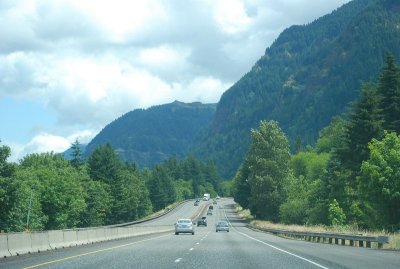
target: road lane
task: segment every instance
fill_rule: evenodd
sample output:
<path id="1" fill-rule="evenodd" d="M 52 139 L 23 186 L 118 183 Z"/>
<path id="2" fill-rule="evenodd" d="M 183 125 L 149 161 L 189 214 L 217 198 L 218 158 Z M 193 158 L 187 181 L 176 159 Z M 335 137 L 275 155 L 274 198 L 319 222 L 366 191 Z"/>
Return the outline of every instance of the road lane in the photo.
<path id="1" fill-rule="evenodd" d="M 98 269 L 107 268 L 225 268 L 233 269 L 238 268 L 327 268 L 331 269 L 342 268 L 400 268 L 400 256 L 398 252 L 385 251 L 314 243 L 287 239 L 248 229 L 235 213 L 233 201 L 229 199 L 222 199 L 214 207 L 214 212 L 212 216 L 207 216 L 208 227 L 196 227 L 195 235 L 187 234 L 176 235 L 172 232 L 162 234 L 141 236 L 128 239 L 113 241 L 56 251 L 24 256 L 0 261 L 0 268 L 94 268 Z M 174 213 L 174 217 L 184 217 L 199 210 L 191 202 L 189 207 L 184 205 Z M 231 223 L 230 232 L 215 232 L 215 223 L 221 219 L 228 219 Z"/>
<path id="2" fill-rule="evenodd" d="M 180 218 L 191 218 L 204 208 L 209 202 L 205 201 L 201 201 L 199 205 L 200 206 L 194 206 L 194 201 L 188 201 L 180 205 L 175 209 L 168 213 L 168 214 L 156 219 L 139 224 L 145 226 L 160 225 L 172 225 Z"/>

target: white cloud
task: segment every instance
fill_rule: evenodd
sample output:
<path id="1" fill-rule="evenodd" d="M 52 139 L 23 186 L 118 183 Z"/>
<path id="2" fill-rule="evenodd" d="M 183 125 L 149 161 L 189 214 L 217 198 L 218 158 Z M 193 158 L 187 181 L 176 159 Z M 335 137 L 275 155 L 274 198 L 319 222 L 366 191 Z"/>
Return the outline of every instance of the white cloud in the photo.
<path id="1" fill-rule="evenodd" d="M 0 97 L 24 98 L 43 105 L 56 116 L 56 124 L 32 128 L 33 138 L 25 147 L 15 138 L 2 138 L 13 144 L 18 151 L 24 153 L 47 150 L 58 151 L 57 144 L 62 148 L 80 135 L 87 141 L 112 120 L 129 111 L 179 100 L 186 102 L 218 102 L 221 94 L 249 70 L 283 29 L 293 24 L 307 23 L 350 0 L 286 0 L 274 1 L 252 0 L 189 0 L 185 2 L 170 0 L 163 1 L 151 0 L 142 1 L 106 0 L 95 1 L 67 0 L 42 1 L 38 0 L 0 1 L 0 84 Z M 51 142 L 48 147 L 43 143 L 44 139 Z"/>

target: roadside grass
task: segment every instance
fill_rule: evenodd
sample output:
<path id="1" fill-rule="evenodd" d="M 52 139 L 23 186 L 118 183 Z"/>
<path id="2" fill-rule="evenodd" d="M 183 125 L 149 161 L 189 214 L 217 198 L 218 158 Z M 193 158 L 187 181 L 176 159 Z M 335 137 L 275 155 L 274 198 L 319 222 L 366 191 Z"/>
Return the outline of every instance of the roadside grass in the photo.
<path id="1" fill-rule="evenodd" d="M 389 236 L 389 243 L 383 245 L 383 249 L 394 250 L 400 250 L 400 233 L 390 233 L 384 230 L 378 231 L 362 230 L 355 226 L 336 226 L 314 225 L 288 225 L 280 223 L 273 223 L 273 222 L 254 219 L 249 210 L 248 209 L 244 209 L 237 205 L 236 207 L 236 211 L 239 216 L 247 221 L 248 223 L 260 228 L 265 228 L 287 230 L 291 231 L 306 232 L 334 233 L 351 234 L 357 234 L 371 236 Z M 372 243 L 372 248 L 377 248 L 377 243 Z"/>

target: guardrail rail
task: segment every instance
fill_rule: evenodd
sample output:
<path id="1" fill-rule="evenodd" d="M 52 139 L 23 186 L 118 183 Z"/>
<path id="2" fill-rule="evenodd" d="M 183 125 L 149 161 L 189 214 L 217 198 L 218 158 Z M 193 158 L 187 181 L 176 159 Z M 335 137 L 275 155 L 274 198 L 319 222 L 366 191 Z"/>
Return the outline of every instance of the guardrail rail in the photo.
<path id="1" fill-rule="evenodd" d="M 258 227 L 254 225 L 248 224 L 247 226 L 252 229 L 261 231 L 271 233 L 275 235 L 289 237 L 293 238 L 300 239 L 312 242 L 346 245 L 346 240 L 349 246 L 355 246 L 362 247 L 371 248 L 371 243 L 373 242 L 377 243 L 378 248 L 381 249 L 385 243 L 389 243 L 389 236 L 375 236 L 357 235 L 347 234 L 327 233 L 309 232 L 289 231 L 291 230 L 275 229 Z"/>

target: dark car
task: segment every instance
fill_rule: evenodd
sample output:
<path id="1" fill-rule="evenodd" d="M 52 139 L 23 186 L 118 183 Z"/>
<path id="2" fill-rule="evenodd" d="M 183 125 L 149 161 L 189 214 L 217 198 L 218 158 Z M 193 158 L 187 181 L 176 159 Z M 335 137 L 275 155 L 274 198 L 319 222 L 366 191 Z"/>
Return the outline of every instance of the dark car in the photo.
<path id="1" fill-rule="evenodd" d="M 195 201 L 194 206 L 198 206 L 200 202 L 199 201 Z"/>
<path id="2" fill-rule="evenodd" d="M 198 219 L 197 224 L 197 226 L 207 226 L 207 222 L 206 217 L 201 217 L 203 218 Z"/>
<path id="3" fill-rule="evenodd" d="M 210 204 L 209 209 L 213 210 L 213 205 L 211 205 Z"/>

